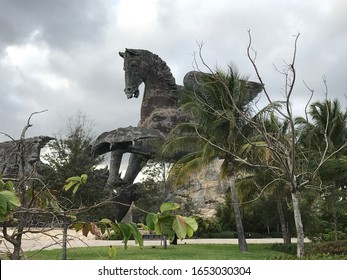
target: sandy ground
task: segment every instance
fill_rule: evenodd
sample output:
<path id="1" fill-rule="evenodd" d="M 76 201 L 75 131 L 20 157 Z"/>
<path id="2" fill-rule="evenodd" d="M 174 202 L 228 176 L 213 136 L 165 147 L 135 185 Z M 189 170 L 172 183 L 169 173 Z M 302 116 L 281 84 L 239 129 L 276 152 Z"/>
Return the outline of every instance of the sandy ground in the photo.
<path id="1" fill-rule="evenodd" d="M 54 249 L 62 247 L 62 229 L 55 229 L 42 233 L 29 233 L 24 235 L 22 242 L 22 247 L 23 251 L 28 251 L 42 249 Z M 97 240 L 94 235 L 89 234 L 87 237 L 83 236 L 81 232 L 76 232 L 73 230 L 68 230 L 68 248 L 75 247 L 86 247 L 118 245 L 122 246 L 124 244 L 119 240 Z M 178 244 L 238 244 L 238 239 L 185 239 L 178 241 Z M 283 243 L 283 239 L 279 238 L 267 238 L 263 239 L 247 239 L 247 243 L 251 244 L 254 243 Z M 0 246 L 0 253 L 3 253 L 14 247 L 0 236 L 1 243 Z M 159 240 L 144 240 L 144 246 L 159 246 L 162 242 Z M 127 245 L 135 245 L 134 241 L 130 240 Z M 293 238 L 291 242 L 295 243 L 297 239 Z"/>

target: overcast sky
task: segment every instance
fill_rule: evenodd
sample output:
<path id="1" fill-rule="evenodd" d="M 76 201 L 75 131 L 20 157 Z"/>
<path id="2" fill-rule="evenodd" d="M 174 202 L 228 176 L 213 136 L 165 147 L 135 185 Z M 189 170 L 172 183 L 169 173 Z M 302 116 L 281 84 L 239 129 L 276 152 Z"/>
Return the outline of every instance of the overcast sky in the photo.
<path id="1" fill-rule="evenodd" d="M 181 84 L 185 73 L 193 69 L 193 53 L 199 50 L 196 42 L 204 42 L 203 54 L 208 64 L 213 68 L 217 65 L 221 69 L 231 62 L 236 66 L 241 74 L 249 75 L 251 80 L 256 80 L 255 74 L 246 56 L 248 37 L 247 29 L 252 31 L 253 46 L 257 51 L 257 61 L 268 91 L 276 98 L 280 98 L 284 84 L 283 77 L 275 71 L 273 64 L 281 68 L 284 60 L 290 61 L 294 42 L 294 35 L 300 33 L 298 45 L 297 67 L 298 81 L 293 102 L 302 106 L 310 93 L 303 87 L 303 80 L 315 90 L 315 99 L 324 99 L 324 87 L 321 76 L 326 75 L 330 98 L 339 98 L 344 107 L 346 106 L 347 82 L 347 0 L 341 0 L 212 0 L 92 0 L 0 0 L 0 130 L 17 139 L 31 112 L 48 109 L 46 113 L 34 116 L 32 120 L 34 126 L 28 131 L 27 136 L 44 135 L 54 135 L 66 125 L 68 117 L 73 117 L 78 110 L 86 114 L 95 124 L 95 134 L 131 125 L 135 127 L 139 119 L 141 98 L 127 100 L 124 91 L 123 60 L 117 53 L 127 48 L 146 49 L 159 55 L 171 68 L 177 84 Z M 9 140 L 0 134 L 0 141 Z"/>

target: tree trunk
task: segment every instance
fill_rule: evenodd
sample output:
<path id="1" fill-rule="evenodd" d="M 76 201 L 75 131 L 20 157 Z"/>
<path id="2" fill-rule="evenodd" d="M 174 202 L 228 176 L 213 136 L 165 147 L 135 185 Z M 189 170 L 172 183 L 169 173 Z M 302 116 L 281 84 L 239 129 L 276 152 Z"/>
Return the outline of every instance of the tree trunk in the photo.
<path id="1" fill-rule="evenodd" d="M 298 191 L 294 190 L 293 190 L 291 194 L 292 198 L 294 215 L 297 237 L 297 257 L 301 258 L 302 257 L 304 256 L 304 235 L 303 226 L 302 222 L 300 209 L 299 204 Z"/>
<path id="2" fill-rule="evenodd" d="M 334 233 L 335 241 L 339 240 L 338 239 L 338 222 L 336 210 L 335 205 L 333 207 L 333 215 Z"/>
<path id="3" fill-rule="evenodd" d="M 24 227 L 25 222 L 23 220 L 23 215 L 19 215 L 22 217 L 20 218 L 19 219 L 19 223 L 17 227 L 17 235 L 12 242 L 9 240 L 13 245 L 14 246 L 13 251 L 11 257 L 12 260 L 19 260 L 21 259 L 21 255 L 22 249 L 21 247 L 23 231 L 25 226 Z"/>
<path id="4" fill-rule="evenodd" d="M 11 254 L 10 252 L 10 259 L 15 260 L 20 260 L 22 257 L 21 252 L 22 254 L 22 247 L 21 249 L 22 243 L 22 238 L 25 226 L 27 221 L 27 217 L 26 213 L 19 213 L 18 216 L 18 224 L 14 230 L 14 232 L 10 234 L 8 234 L 7 222 L 5 221 L 2 226 L 2 231 L 4 239 L 9 242 L 13 245 L 13 250 Z"/>
<path id="5" fill-rule="evenodd" d="M 63 225 L 63 233 L 62 250 L 62 260 L 67 260 L 67 239 L 68 229 L 68 225 L 69 225 L 65 217 L 64 216 Z"/>
<path id="6" fill-rule="evenodd" d="M 10 255 L 10 259 L 13 260 L 20 260 L 22 257 L 21 252 L 22 254 L 22 240 L 24 227 L 25 224 L 23 220 L 23 215 L 19 214 L 19 222 L 17 227 L 16 228 L 17 232 L 13 236 L 13 232 L 10 236 L 7 232 L 7 227 L 6 222 L 4 222 L 2 230 L 3 234 L 5 240 L 9 242 L 13 245 L 13 250 L 11 254 Z"/>
<path id="7" fill-rule="evenodd" d="M 290 244 L 291 242 L 290 234 L 288 230 L 286 221 L 284 216 L 282 204 L 281 198 L 278 194 L 277 201 L 277 205 L 280 222 L 283 239 L 284 243 L 286 244 Z"/>
<path id="8" fill-rule="evenodd" d="M 233 165 L 231 161 L 228 164 L 228 180 L 230 183 L 231 197 L 234 211 L 236 227 L 237 228 L 238 240 L 239 248 L 241 252 L 248 252 L 248 247 L 245 236 L 244 231 L 241 215 L 239 206 L 237 192 L 235 182 L 235 177 L 233 169 Z"/>
<path id="9" fill-rule="evenodd" d="M 333 190 L 330 198 L 329 199 L 331 202 L 330 206 L 331 204 L 333 218 L 334 236 L 335 241 L 339 240 L 338 239 L 338 222 L 337 211 L 337 207 L 336 202 L 338 198 L 336 193 L 337 187 L 337 185 L 335 181 L 333 184 Z"/>

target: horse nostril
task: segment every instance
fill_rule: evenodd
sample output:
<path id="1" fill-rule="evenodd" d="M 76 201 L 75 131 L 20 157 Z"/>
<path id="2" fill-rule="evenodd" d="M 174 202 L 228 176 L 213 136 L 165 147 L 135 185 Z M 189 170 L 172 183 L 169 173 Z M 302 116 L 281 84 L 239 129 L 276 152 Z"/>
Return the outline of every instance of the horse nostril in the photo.
<path id="1" fill-rule="evenodd" d="M 133 89 L 131 87 L 127 87 L 125 90 L 125 91 L 129 92 Z"/>

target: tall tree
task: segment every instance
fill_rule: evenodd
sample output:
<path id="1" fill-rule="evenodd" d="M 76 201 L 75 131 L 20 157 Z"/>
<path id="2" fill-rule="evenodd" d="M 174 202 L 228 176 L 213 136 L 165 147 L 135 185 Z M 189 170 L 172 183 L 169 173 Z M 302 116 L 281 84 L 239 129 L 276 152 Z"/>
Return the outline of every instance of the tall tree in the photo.
<path id="1" fill-rule="evenodd" d="M 248 252 L 248 246 L 245 238 L 243 225 L 240 211 L 235 183 L 237 168 L 236 156 L 240 146 L 245 140 L 245 135 L 248 133 L 246 124 L 240 113 L 248 115 L 251 102 L 261 90 L 260 84 L 250 84 L 245 77 L 241 77 L 230 65 L 227 72 L 218 70 L 209 74 L 194 72 L 193 80 L 197 80 L 197 84 L 193 87 L 185 91 L 182 102 L 181 107 L 183 113 L 191 116 L 190 121 L 179 125 L 174 129 L 168 142 L 164 147 L 164 152 L 182 150 L 182 148 L 186 148 L 191 151 L 179 159 L 173 167 L 172 172 L 178 180 L 185 177 L 197 168 L 204 166 L 217 158 L 222 159 L 223 163 L 221 167 L 221 176 L 226 187 L 230 188 L 240 251 L 243 252 Z"/>
<path id="2" fill-rule="evenodd" d="M 247 158 L 247 162 L 244 162 L 243 167 L 249 175 L 243 180 L 245 185 L 249 184 L 256 185 L 258 188 L 253 188 L 253 192 L 256 196 L 256 198 L 249 201 L 253 202 L 263 196 L 271 197 L 277 203 L 277 207 L 284 243 L 291 243 L 289 228 L 288 230 L 288 223 L 285 218 L 283 210 L 283 205 L 282 201 L 286 196 L 287 198 L 290 188 L 287 182 L 283 181 L 281 172 L 277 171 L 282 169 L 275 151 L 281 149 L 279 147 L 286 143 L 288 135 L 289 123 L 288 121 L 281 122 L 275 115 L 272 109 L 269 111 L 265 110 L 254 116 L 250 123 L 251 128 L 254 123 L 262 123 L 262 127 L 263 133 L 259 133 L 258 129 L 254 129 L 252 135 L 249 136 L 250 141 L 242 146 L 241 150 L 243 155 Z M 277 145 L 269 149 L 270 139 L 274 139 Z M 270 114 L 265 114 L 265 118 L 263 114 L 269 112 Z"/>
<path id="3" fill-rule="evenodd" d="M 62 199 L 66 194 L 61 189 L 61 182 L 64 182 L 67 178 L 83 174 L 87 174 L 89 179 L 86 187 L 82 189 L 74 196 L 73 200 L 70 199 L 65 201 L 71 207 L 78 207 L 82 205 L 92 205 L 99 199 L 104 196 L 102 189 L 106 179 L 106 175 L 102 179 L 102 171 L 98 172 L 100 176 L 96 173 L 97 166 L 103 161 L 103 157 L 94 158 L 89 156 L 88 148 L 93 139 L 93 122 L 85 115 L 78 111 L 77 115 L 69 119 L 64 131 L 55 136 L 57 138 L 48 144 L 48 152 L 43 156 L 50 167 L 45 174 L 45 181 L 54 189 L 61 192 Z"/>
<path id="4" fill-rule="evenodd" d="M 301 131 L 300 136 L 300 143 L 306 148 L 307 152 L 306 157 L 310 158 L 310 162 L 318 162 L 322 156 L 330 158 L 319 168 L 319 172 L 321 183 L 319 189 L 320 198 L 323 198 L 323 204 L 326 208 L 325 212 L 329 219 L 328 223 L 333 225 L 335 240 L 338 239 L 339 220 L 342 215 L 338 214 L 342 208 L 338 207 L 344 199 L 342 198 L 345 187 L 346 179 L 346 172 L 347 166 L 344 154 L 346 153 L 345 145 L 347 138 L 347 112 L 343 112 L 340 104 L 337 99 L 332 100 L 326 99 L 323 101 L 317 101 L 311 104 L 308 113 L 310 118 L 297 118 L 296 122 L 300 127 Z"/>
<path id="5" fill-rule="evenodd" d="M 5 133 L 3 133 L 13 140 L 9 142 L 5 142 L 5 149 L 2 150 L 2 157 L 0 160 L 1 169 L 0 173 L 1 207 L 1 218 L 2 235 L 5 240 L 13 245 L 13 249 L 8 249 L 8 255 L 10 259 L 19 260 L 22 256 L 22 241 L 24 234 L 32 232 L 40 232 L 40 230 L 34 231 L 30 229 L 38 213 L 43 208 L 48 208 L 42 201 L 51 201 L 52 196 L 49 192 L 46 185 L 41 182 L 41 170 L 44 166 L 40 160 L 40 151 L 52 138 L 47 136 L 43 136 L 31 138 L 26 138 L 26 133 L 29 128 L 33 126 L 30 119 L 36 114 L 46 112 L 44 111 L 36 112 L 32 113 L 23 129 L 19 140 L 15 140 Z"/>
<path id="6" fill-rule="evenodd" d="M 149 160 L 146 164 L 142 171 L 143 177 L 138 185 L 138 189 L 137 192 L 141 194 L 140 198 L 136 201 L 136 206 L 141 209 L 145 209 L 150 212 L 155 212 L 166 199 L 169 192 L 170 187 L 167 183 L 167 179 L 168 167 L 166 163 L 160 161 L 154 160 Z M 146 213 L 141 211 L 137 211 L 136 207 L 133 212 L 133 218 L 135 222 L 145 223 Z"/>
<path id="7" fill-rule="evenodd" d="M 312 157 L 323 155 L 325 156 L 329 156 L 334 153 L 335 157 L 342 153 L 335 153 L 342 147 L 341 151 L 343 150 L 347 135 L 347 112 L 342 112 L 340 102 L 336 99 L 332 100 L 326 99 L 323 101 L 317 101 L 311 104 L 307 113 L 309 115 L 305 118 L 301 117 L 296 118 L 296 123 L 300 130 L 300 143 L 311 153 Z"/>
<path id="8" fill-rule="evenodd" d="M 281 180 L 290 187 L 292 200 L 297 239 L 297 257 L 304 257 L 304 231 L 300 207 L 300 193 L 306 188 L 311 187 L 317 177 L 320 168 L 332 155 L 337 153 L 347 145 L 346 142 L 339 147 L 335 148 L 330 155 L 326 152 L 330 149 L 328 141 L 324 141 L 320 156 L 316 157 L 316 161 L 310 161 L 310 157 L 306 157 L 305 153 L 310 151 L 305 150 L 299 141 L 298 132 L 292 106 L 292 100 L 294 93 L 294 88 L 297 78 L 296 66 L 297 50 L 297 43 L 300 33 L 295 37 L 294 50 L 290 63 L 285 63 L 282 70 L 277 69 L 279 73 L 283 75 L 284 79 L 284 100 L 280 101 L 274 101 L 264 86 L 264 95 L 268 102 L 267 106 L 272 108 L 276 116 L 288 124 L 288 132 L 284 138 L 279 140 L 268 131 L 264 123 L 268 116 L 265 113 L 262 118 L 258 118 L 256 122 L 252 122 L 252 128 L 258 131 L 263 137 L 267 147 L 273 153 L 274 163 L 270 168 L 276 178 Z M 256 63 L 256 54 L 252 47 L 252 39 L 249 31 L 249 44 L 247 49 L 248 57 L 253 66 L 259 81 L 264 84 Z M 327 131 L 328 123 L 325 123 L 324 130 L 324 140 L 328 139 Z M 313 91 L 309 89 L 310 90 L 313 96 Z"/>

